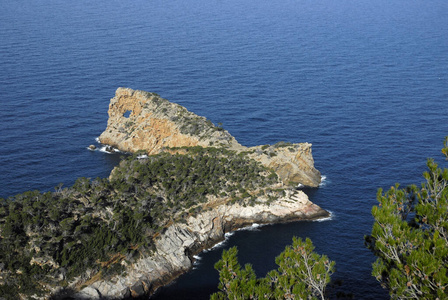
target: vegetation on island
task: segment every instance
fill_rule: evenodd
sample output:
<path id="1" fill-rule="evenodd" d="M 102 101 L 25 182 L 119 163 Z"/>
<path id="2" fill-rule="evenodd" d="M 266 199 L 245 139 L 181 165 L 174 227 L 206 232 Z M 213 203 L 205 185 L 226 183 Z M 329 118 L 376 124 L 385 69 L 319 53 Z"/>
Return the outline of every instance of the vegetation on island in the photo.
<path id="1" fill-rule="evenodd" d="M 219 291 L 210 297 L 211 300 L 218 300 L 233 299 L 237 300 L 254 299 L 325 299 L 325 290 L 335 270 L 335 262 L 329 260 L 327 256 L 318 254 L 314 252 L 314 247 L 310 239 L 303 240 L 294 236 L 292 245 L 286 247 L 284 251 L 275 259 L 279 269 L 269 271 L 265 278 L 257 278 L 250 264 L 246 264 L 243 269 L 238 262 L 236 246 L 223 251 L 222 259 L 215 264 L 220 276 Z"/>
<path id="2" fill-rule="evenodd" d="M 148 256 L 155 250 L 153 241 L 172 222 L 184 222 L 189 217 L 211 207 L 215 200 L 250 205 L 262 198 L 268 201 L 281 196 L 282 190 L 273 189 L 278 182 L 277 174 L 244 155 L 220 148 L 193 147 L 189 148 L 168 149 L 163 153 L 149 157 L 138 153 L 123 159 L 107 179 L 78 178 L 72 187 L 64 188 L 60 185 L 52 192 L 29 191 L 6 199 L 0 199 L 0 295 L 7 299 L 18 299 L 18 295 L 38 295 L 46 290 L 44 286 L 64 286 L 77 277 L 82 281 L 98 279 L 123 272 L 125 263 L 130 263 L 142 256 Z"/>
<path id="3" fill-rule="evenodd" d="M 426 181 L 419 187 L 412 185 L 401 189 L 398 184 L 384 192 L 380 189 L 377 196 L 379 205 L 372 208 L 372 214 L 375 219 L 371 234 L 366 237 L 366 244 L 378 258 L 374 264 L 372 274 L 389 292 L 391 299 L 448 299 L 448 169 L 439 167 L 433 159 L 427 161 L 428 170 L 423 175 Z M 446 137 L 442 152 L 448 161 L 448 136 Z"/>

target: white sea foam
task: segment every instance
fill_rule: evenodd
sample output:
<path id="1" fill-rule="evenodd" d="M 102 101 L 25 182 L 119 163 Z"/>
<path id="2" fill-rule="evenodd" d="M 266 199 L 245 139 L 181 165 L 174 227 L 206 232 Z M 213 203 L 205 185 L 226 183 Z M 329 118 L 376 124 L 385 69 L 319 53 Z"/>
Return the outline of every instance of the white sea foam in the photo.
<path id="1" fill-rule="evenodd" d="M 205 248 L 202 252 L 204 253 L 220 248 L 225 245 L 225 244 L 229 238 L 235 234 L 236 231 L 241 231 L 243 230 L 254 231 L 258 231 L 260 227 L 264 226 L 264 224 L 253 223 L 252 225 L 238 229 L 235 231 L 225 233 L 224 236 L 224 240 L 216 244 L 210 248 L 206 249 Z M 192 256 L 196 259 L 198 257 L 196 256 Z M 199 256 L 198 259 L 200 259 Z"/>
<path id="2" fill-rule="evenodd" d="M 199 265 L 202 258 L 198 255 L 195 255 L 193 256 L 194 260 L 193 265 L 193 269 L 197 268 L 195 266 Z"/>
<path id="3" fill-rule="evenodd" d="M 100 148 L 98 148 L 99 151 L 105 153 L 110 154 L 112 153 L 106 150 L 106 148 L 108 147 L 104 146 Z"/>
<path id="4" fill-rule="evenodd" d="M 313 221 L 317 222 L 321 222 L 333 220 L 335 216 L 333 212 L 332 211 L 328 211 L 330 214 L 330 216 L 328 217 L 315 220 Z"/>
<path id="5" fill-rule="evenodd" d="M 96 137 L 95 140 L 98 144 L 100 144 L 103 146 L 99 147 L 94 148 L 96 149 L 92 149 L 88 147 L 87 148 L 88 150 L 93 151 L 98 151 L 109 154 L 116 153 L 123 153 L 123 152 L 113 147 L 107 145 L 102 145 L 101 142 L 100 143 L 99 137 Z M 112 151 L 108 151 L 105 149 L 109 148 Z"/>
<path id="6" fill-rule="evenodd" d="M 225 236 L 225 240 L 222 241 L 216 244 L 210 248 L 203 251 L 206 252 L 217 249 L 223 246 L 227 241 L 227 236 Z"/>
<path id="7" fill-rule="evenodd" d="M 321 184 L 320 182 L 319 187 L 322 187 L 326 185 L 328 181 L 327 182 L 327 177 L 326 175 L 322 175 L 321 180 Z"/>
<path id="8" fill-rule="evenodd" d="M 110 149 L 113 151 L 107 151 L 106 149 L 111 146 L 104 146 L 97 149 L 100 150 L 98 151 L 109 154 L 118 153 L 122 153 L 121 151 L 115 148 Z"/>
<path id="9" fill-rule="evenodd" d="M 225 235 L 225 239 L 229 238 L 230 236 L 234 235 L 234 232 L 229 232 L 225 233 L 224 237 Z"/>
<path id="10" fill-rule="evenodd" d="M 209 251 L 214 250 L 221 247 L 222 246 L 227 242 L 228 238 L 235 234 L 233 233 L 235 232 L 228 232 L 224 234 L 224 240 L 214 245 L 210 248 L 206 249 L 203 250 L 204 253 Z"/>
<path id="11" fill-rule="evenodd" d="M 197 261 L 201 260 L 202 258 L 198 255 L 194 255 L 193 258 Z"/>
<path id="12" fill-rule="evenodd" d="M 236 230 L 239 231 L 244 231 L 242 230 L 251 231 L 258 231 L 260 227 L 264 226 L 264 225 L 256 223 L 253 224 L 249 226 L 238 229 Z"/>

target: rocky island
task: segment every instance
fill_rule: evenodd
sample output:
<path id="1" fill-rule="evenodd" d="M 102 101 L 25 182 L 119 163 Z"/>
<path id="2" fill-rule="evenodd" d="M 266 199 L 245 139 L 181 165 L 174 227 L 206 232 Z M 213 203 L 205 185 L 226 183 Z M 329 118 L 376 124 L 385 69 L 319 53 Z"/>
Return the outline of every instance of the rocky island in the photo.
<path id="1" fill-rule="evenodd" d="M 121 299 L 149 295 L 192 267 L 194 255 L 224 239 L 224 233 L 255 223 L 271 223 L 315 219 L 329 216 L 328 212 L 309 201 L 305 193 L 294 188 L 299 184 L 315 187 L 320 183 L 320 174 L 314 167 L 310 144 L 280 143 L 247 148 L 241 145 L 224 129 L 176 104 L 170 102 L 153 93 L 119 88 L 110 103 L 107 128 L 99 138 L 101 143 L 133 154 L 121 162 L 106 179 L 79 178 L 71 188 L 56 187 L 54 192 L 42 193 L 35 191 L 0 200 L 0 293 L 6 299 L 56 299 L 69 297 L 73 299 Z"/>
<path id="2" fill-rule="evenodd" d="M 274 170 L 285 184 L 301 184 L 312 187 L 317 187 L 321 180 L 321 173 L 314 168 L 314 162 L 311 152 L 311 144 L 307 143 L 298 144 L 282 143 L 252 147 L 250 148 L 240 145 L 230 133 L 205 118 L 188 111 L 185 107 L 172 103 L 156 94 L 143 91 L 137 91 L 127 88 L 118 88 L 115 97 L 111 99 L 108 112 L 109 116 L 107 128 L 99 137 L 101 143 L 115 147 L 122 151 L 134 153 L 142 149 L 149 155 L 160 153 L 167 147 L 190 147 L 194 146 L 209 147 L 221 147 L 238 152 L 247 152 L 249 157 L 260 162 L 267 167 Z"/>

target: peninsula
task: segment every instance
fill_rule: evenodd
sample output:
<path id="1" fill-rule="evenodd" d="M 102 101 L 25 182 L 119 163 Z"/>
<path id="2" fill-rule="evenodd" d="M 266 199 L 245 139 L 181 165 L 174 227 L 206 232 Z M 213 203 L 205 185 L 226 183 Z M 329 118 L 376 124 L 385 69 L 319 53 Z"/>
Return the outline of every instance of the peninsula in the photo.
<path id="1" fill-rule="evenodd" d="M 45 299 L 49 298 L 96 299 L 104 298 L 121 299 L 149 295 L 192 267 L 194 255 L 224 239 L 224 233 L 256 223 L 261 224 L 315 219 L 328 217 L 329 213 L 309 201 L 305 193 L 294 188 L 299 184 L 315 187 L 320 183 L 320 174 L 314 167 L 310 144 L 280 143 L 247 148 L 241 145 L 224 129 L 176 104 L 170 102 L 153 93 L 119 88 L 110 103 L 107 128 L 100 136 L 101 143 L 133 154 L 121 161 L 108 178 L 100 179 L 79 178 L 71 188 L 56 187 L 54 192 L 41 193 L 37 191 L 27 192 L 0 201 L 0 293 L 6 299 Z"/>

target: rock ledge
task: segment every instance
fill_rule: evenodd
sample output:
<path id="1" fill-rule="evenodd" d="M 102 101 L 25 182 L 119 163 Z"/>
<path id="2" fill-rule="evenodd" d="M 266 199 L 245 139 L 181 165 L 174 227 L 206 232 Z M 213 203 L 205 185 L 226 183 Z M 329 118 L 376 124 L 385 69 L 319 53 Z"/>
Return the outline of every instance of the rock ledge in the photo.
<path id="1" fill-rule="evenodd" d="M 286 190 L 286 196 L 269 204 L 263 203 L 245 207 L 237 204 L 231 205 L 219 205 L 194 217 L 190 217 L 185 223 L 177 223 L 168 227 L 164 234 L 155 241 L 157 250 L 147 257 L 140 259 L 131 265 L 126 265 L 126 276 L 115 276 L 108 280 L 100 280 L 83 289 L 73 297 L 77 299 L 101 299 L 102 297 L 117 298 L 135 297 L 152 294 L 156 289 L 170 282 L 192 268 L 194 260 L 193 256 L 225 239 L 225 233 L 257 223 L 261 224 L 285 222 L 304 220 L 312 220 L 329 217 L 329 213 L 318 206 L 309 201 L 307 196 L 302 191 L 292 190 Z"/>

